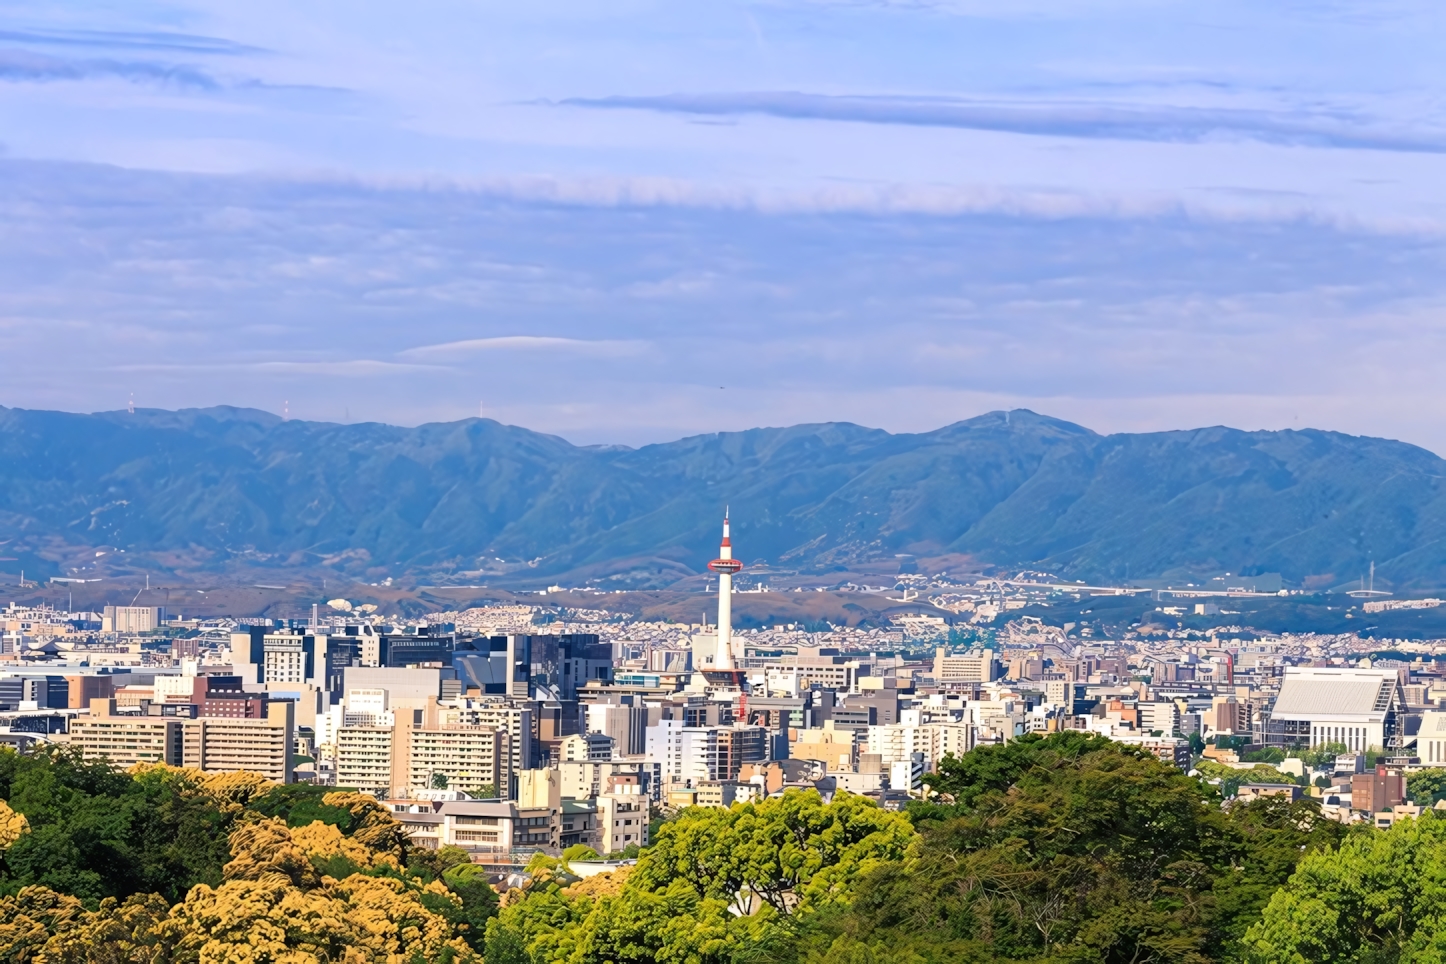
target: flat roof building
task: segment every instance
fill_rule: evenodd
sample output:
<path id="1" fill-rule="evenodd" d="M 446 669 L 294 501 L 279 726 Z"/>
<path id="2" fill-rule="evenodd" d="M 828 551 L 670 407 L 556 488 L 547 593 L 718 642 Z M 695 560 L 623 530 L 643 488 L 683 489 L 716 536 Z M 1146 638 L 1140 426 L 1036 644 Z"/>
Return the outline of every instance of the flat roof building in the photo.
<path id="1" fill-rule="evenodd" d="M 293 782 L 291 751 L 295 735 L 294 706 L 290 701 L 271 701 L 262 719 L 196 717 L 194 704 L 142 705 L 142 713 L 117 714 L 115 699 L 94 699 L 89 714 L 71 720 L 65 741 L 78 749 L 86 760 L 107 760 L 121 769 L 140 763 L 160 763 L 197 768 L 205 772 L 254 771 L 278 783 Z"/>

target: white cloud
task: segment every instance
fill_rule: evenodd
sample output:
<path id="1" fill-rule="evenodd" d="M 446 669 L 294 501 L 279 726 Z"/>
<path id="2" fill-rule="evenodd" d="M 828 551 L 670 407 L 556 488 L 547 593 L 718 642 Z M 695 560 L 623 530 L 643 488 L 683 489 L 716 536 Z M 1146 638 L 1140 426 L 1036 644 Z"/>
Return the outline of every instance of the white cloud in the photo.
<path id="1" fill-rule="evenodd" d="M 474 354 L 498 352 L 556 352 L 613 357 L 635 355 L 646 349 L 647 343 L 635 340 L 593 340 L 546 336 L 512 335 L 469 339 L 414 347 L 398 352 L 401 357 L 445 360 Z"/>
<path id="2" fill-rule="evenodd" d="M 254 373 L 280 375 L 310 375 L 355 378 L 365 378 L 393 375 L 414 375 L 420 373 L 436 373 L 447 369 L 437 365 L 411 364 L 359 358 L 338 360 L 277 360 L 219 363 L 202 360 L 192 363 L 138 363 L 107 366 L 107 370 L 120 373 L 186 375 L 203 375 L 217 372 Z"/>

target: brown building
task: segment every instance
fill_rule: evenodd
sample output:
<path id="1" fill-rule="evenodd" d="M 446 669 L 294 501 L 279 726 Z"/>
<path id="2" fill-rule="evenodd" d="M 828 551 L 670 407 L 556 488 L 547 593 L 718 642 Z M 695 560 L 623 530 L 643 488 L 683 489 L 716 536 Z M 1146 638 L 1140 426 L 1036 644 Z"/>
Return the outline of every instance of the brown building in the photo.
<path id="1" fill-rule="evenodd" d="M 193 684 L 192 701 L 198 708 L 198 716 L 206 718 L 252 719 L 266 719 L 268 697 L 263 693 L 249 693 L 244 690 L 241 676 L 231 675 L 196 676 Z"/>
<path id="2" fill-rule="evenodd" d="M 1384 765 L 1378 765 L 1374 772 L 1353 775 L 1351 785 L 1352 809 L 1369 814 L 1386 811 L 1405 802 L 1406 783 L 1404 775 L 1398 771 L 1388 771 Z"/>
<path id="3" fill-rule="evenodd" d="M 72 709 L 81 709 L 88 708 L 93 700 L 106 700 L 114 697 L 114 680 L 110 676 L 87 675 L 66 676 L 69 689 L 67 706 Z"/>

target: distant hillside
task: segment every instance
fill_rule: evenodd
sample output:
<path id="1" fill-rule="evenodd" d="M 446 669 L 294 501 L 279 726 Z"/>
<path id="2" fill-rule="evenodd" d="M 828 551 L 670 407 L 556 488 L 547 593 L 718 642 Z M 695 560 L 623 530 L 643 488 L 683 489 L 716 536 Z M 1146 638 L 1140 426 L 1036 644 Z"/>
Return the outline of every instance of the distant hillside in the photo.
<path id="1" fill-rule="evenodd" d="M 596 579 L 613 586 L 663 586 L 698 572 L 715 551 L 721 507 L 732 504 L 738 550 L 749 561 L 814 572 L 910 553 L 923 557 L 966 553 L 987 564 L 1047 569 L 1072 578 L 1121 580 L 1216 571 L 1282 573 L 1290 585 L 1330 586 L 1355 579 L 1375 560 L 1378 582 L 1398 587 L 1446 585 L 1446 461 L 1406 443 L 1317 431 L 1243 432 L 1222 428 L 1108 437 L 1024 410 L 993 413 L 922 434 L 898 435 L 841 422 L 700 436 L 638 449 L 574 446 L 561 439 L 480 419 L 408 428 L 285 421 L 253 410 L 215 409 L 84 415 L 0 408 L 0 570 L 52 574 L 85 563 L 122 571 L 120 560 L 145 556 L 148 565 L 219 570 L 241 566 L 325 566 L 356 576 L 419 574 L 511 582 Z"/>

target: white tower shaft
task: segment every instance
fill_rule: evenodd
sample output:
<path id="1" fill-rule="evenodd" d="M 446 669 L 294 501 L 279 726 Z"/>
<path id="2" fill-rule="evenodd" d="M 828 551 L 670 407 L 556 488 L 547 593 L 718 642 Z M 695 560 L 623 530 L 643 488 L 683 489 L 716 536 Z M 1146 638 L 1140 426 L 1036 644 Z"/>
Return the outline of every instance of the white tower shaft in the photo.
<path id="1" fill-rule="evenodd" d="M 714 662 L 715 669 L 733 670 L 733 664 L 731 646 L 731 586 L 732 574 L 727 571 L 719 571 L 719 592 L 717 641 L 718 647 Z M 723 534 L 719 559 L 724 560 L 732 560 L 728 518 L 726 514 L 723 525 Z"/>

